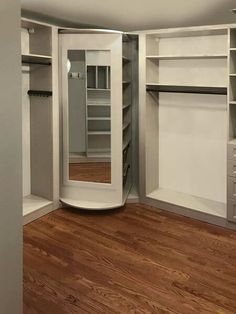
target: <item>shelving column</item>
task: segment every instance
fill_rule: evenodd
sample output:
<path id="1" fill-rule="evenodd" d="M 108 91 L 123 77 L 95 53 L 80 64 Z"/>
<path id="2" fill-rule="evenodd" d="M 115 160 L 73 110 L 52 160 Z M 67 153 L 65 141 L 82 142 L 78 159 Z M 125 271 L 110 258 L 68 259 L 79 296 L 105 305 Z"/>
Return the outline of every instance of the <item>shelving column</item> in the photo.
<path id="1" fill-rule="evenodd" d="M 229 50 L 228 54 L 229 72 L 229 80 L 228 103 L 228 118 L 229 124 L 228 135 L 229 143 L 228 141 L 227 179 L 227 217 L 229 221 L 236 222 L 236 28 L 229 28 Z"/>

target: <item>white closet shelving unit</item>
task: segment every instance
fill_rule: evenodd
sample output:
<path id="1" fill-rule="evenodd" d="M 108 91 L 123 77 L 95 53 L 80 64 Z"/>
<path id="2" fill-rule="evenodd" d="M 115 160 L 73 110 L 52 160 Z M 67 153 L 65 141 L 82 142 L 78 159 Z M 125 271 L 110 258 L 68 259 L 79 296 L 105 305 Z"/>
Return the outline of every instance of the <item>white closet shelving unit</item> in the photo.
<path id="1" fill-rule="evenodd" d="M 132 186 L 132 108 L 133 102 L 132 83 L 132 79 L 133 75 L 132 70 L 133 57 L 132 52 L 132 38 L 129 37 L 129 35 L 123 35 L 122 58 L 122 65 L 123 69 L 122 73 L 123 79 L 122 77 L 123 100 L 122 111 L 123 111 L 122 115 L 123 127 L 123 191 L 124 189 L 123 195 L 123 199 L 126 200 Z"/>
<path id="2" fill-rule="evenodd" d="M 222 225 L 227 225 L 222 221 L 236 222 L 236 25 L 209 26 L 145 31 L 133 34 L 102 30 L 88 30 L 64 29 L 22 18 L 22 103 L 23 125 L 23 184 L 24 224 L 59 206 L 59 141 L 58 66 L 58 30 L 64 43 L 72 49 L 83 49 L 86 53 L 86 123 L 86 155 L 91 158 L 102 157 L 115 160 L 116 166 L 112 168 L 112 185 L 107 192 L 107 185 L 100 188 L 108 193 L 104 202 L 104 195 L 97 184 L 69 182 L 65 165 L 63 169 L 64 173 L 61 183 L 61 199 L 73 206 L 93 209 L 112 208 L 120 206 L 125 203 L 128 194 L 135 194 L 139 191 L 142 202 L 161 208 Z M 113 57 L 95 62 L 92 57 L 96 56 L 96 49 L 110 52 Z M 69 79 L 65 66 L 67 59 L 67 51 L 63 47 L 62 64 L 65 82 Z M 64 129 L 60 135 L 65 142 Z M 63 101 L 68 96 L 65 91 Z M 94 197 L 91 201 L 91 190 Z"/>
<path id="3" fill-rule="evenodd" d="M 229 82 L 228 105 L 228 116 L 229 120 L 228 139 L 229 139 L 228 146 L 228 150 L 227 173 L 228 175 L 227 180 L 228 186 L 227 190 L 228 202 L 228 209 L 227 214 L 228 220 L 232 222 L 236 222 L 236 106 L 236 46 L 236 26 L 229 29 L 229 45 L 228 47 L 229 65 L 228 71 L 229 75 Z"/>
<path id="4" fill-rule="evenodd" d="M 196 217 L 207 217 L 211 215 L 223 222 L 227 215 L 226 168 L 227 162 L 226 148 L 227 142 L 227 100 L 228 78 L 228 49 L 229 29 L 226 25 L 218 27 L 199 27 L 150 31 L 140 33 L 140 134 L 140 161 L 142 165 L 140 179 L 142 200 L 157 207 Z M 229 77 L 232 81 L 236 78 L 233 75 Z M 233 70 L 231 74 L 235 74 Z"/>
<path id="5" fill-rule="evenodd" d="M 59 155 L 57 149 L 58 123 L 56 114 L 58 113 L 57 94 L 57 89 L 54 90 L 57 80 L 57 52 L 53 56 L 53 52 L 57 50 L 57 29 L 51 26 L 26 19 L 22 19 L 21 26 L 22 60 L 22 139 L 23 147 L 22 151 L 23 155 L 23 220 L 25 224 L 58 207 L 59 190 L 58 185 L 58 161 Z"/>

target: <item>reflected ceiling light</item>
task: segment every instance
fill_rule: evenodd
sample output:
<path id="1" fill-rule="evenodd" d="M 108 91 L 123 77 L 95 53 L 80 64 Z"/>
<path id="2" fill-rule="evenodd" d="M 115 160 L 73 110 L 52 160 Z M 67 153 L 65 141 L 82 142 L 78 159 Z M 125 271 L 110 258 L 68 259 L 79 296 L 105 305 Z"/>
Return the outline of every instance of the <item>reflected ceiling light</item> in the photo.
<path id="1" fill-rule="evenodd" d="M 71 63 L 69 59 L 67 59 L 67 72 L 69 73 L 71 69 Z"/>

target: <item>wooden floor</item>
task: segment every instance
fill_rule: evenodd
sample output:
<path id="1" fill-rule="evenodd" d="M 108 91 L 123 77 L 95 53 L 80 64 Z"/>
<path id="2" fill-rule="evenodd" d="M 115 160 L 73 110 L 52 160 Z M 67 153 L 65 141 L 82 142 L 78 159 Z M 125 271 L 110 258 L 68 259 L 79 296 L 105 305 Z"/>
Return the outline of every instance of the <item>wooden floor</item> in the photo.
<path id="1" fill-rule="evenodd" d="M 24 227 L 24 312 L 29 314 L 40 313 L 50 314 L 73 313 L 177 313 L 200 314 L 215 313 L 236 313 L 236 233 L 234 232 L 138 204 L 129 204 L 122 209 L 108 214 L 87 214 L 72 210 L 60 209 Z"/>
<path id="2" fill-rule="evenodd" d="M 111 163 L 109 162 L 82 162 L 80 163 L 70 163 L 69 166 L 69 178 L 70 180 L 83 181 L 90 182 L 107 183 L 111 183 Z"/>

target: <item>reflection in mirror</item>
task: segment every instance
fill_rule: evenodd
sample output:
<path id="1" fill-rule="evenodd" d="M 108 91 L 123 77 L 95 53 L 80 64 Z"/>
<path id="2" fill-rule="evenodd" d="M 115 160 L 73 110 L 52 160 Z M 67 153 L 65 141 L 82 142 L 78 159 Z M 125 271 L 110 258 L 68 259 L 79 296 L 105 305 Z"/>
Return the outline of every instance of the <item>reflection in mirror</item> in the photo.
<path id="1" fill-rule="evenodd" d="M 111 108 L 110 75 L 111 71 L 110 66 L 110 51 L 96 50 L 69 50 L 67 66 L 68 72 L 68 94 L 69 150 L 69 180 L 105 183 L 111 183 Z"/>

